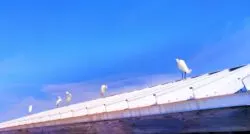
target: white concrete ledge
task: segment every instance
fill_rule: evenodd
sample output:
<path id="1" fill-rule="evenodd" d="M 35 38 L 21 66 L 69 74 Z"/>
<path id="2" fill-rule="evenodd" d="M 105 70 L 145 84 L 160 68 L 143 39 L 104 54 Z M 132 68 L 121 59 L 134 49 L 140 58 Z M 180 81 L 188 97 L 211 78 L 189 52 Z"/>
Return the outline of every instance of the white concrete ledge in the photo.
<path id="1" fill-rule="evenodd" d="M 219 108 L 233 107 L 240 106 L 249 106 L 250 104 L 250 94 L 248 93 L 240 93 L 236 94 L 221 96 L 207 98 L 196 100 L 192 100 L 186 101 L 167 104 L 155 105 L 140 108 L 130 109 L 120 111 L 103 113 L 94 115 L 90 115 L 77 117 L 68 118 L 66 119 L 56 120 L 44 122 L 32 124 L 28 124 L 14 127 L 12 127 L 1 129 L 1 131 L 29 128 L 38 127 L 53 126 L 67 124 L 87 122 L 91 122 L 107 120 L 121 119 L 124 118 L 139 117 L 157 115 L 172 113 L 184 112 L 200 110 L 205 110 Z"/>
<path id="2" fill-rule="evenodd" d="M 248 93 L 244 94 L 234 94 L 245 87 L 249 90 L 249 79 L 247 79 L 250 74 L 250 65 L 249 65 L 236 69 L 227 69 L 217 73 L 211 74 L 207 74 L 185 80 L 169 83 L 131 92 L 94 100 L 72 105 L 54 109 L 39 113 L 23 117 L 18 119 L 0 123 L 0 130 L 11 128 L 27 127 L 31 125 L 42 126 L 38 124 L 51 125 L 61 124 L 65 122 L 72 123 L 75 121 L 85 122 L 92 121 L 107 120 L 121 118 L 137 117 L 158 114 L 163 114 L 177 112 L 182 112 L 196 110 L 200 110 L 212 108 L 231 107 L 236 106 L 249 105 L 249 98 Z M 189 100 L 194 99 L 196 100 Z"/>

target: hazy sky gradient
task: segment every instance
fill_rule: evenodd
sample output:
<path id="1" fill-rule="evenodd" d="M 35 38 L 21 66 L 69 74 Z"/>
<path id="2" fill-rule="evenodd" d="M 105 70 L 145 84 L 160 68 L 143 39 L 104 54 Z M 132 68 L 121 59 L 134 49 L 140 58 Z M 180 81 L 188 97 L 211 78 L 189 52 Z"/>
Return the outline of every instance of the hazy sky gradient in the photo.
<path id="1" fill-rule="evenodd" d="M 42 0 L 38 1 L 27 0 L 19 1 L 10 0 L 0 3 L 0 89 L 1 96 L 0 101 L 0 113 L 5 116 L 0 116 L 0 121 L 25 115 L 30 104 L 34 104 L 34 111 L 37 112 L 54 107 L 57 94 L 63 96 L 66 90 L 71 89 L 74 103 L 98 97 L 100 85 L 106 82 L 109 86 L 109 93 L 112 94 L 140 88 L 179 78 L 179 72 L 176 67 L 175 58 L 182 58 L 186 60 L 195 75 L 229 67 L 250 63 L 250 0 L 214 0 L 206 1 L 194 0 L 190 1 L 176 0 L 123 0 L 109 0 L 103 1 L 99 0 L 85 1 Z"/>

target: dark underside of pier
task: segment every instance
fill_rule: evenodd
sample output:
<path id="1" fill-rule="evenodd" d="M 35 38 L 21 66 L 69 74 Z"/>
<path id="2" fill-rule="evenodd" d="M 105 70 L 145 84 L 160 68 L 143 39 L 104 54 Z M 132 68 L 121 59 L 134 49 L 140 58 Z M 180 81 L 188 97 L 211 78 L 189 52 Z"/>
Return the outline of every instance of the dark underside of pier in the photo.
<path id="1" fill-rule="evenodd" d="M 115 120 L 99 121 L 98 122 L 80 123 L 71 124 L 56 126 L 51 126 L 36 128 L 22 129 L 4 132 L 0 132 L 0 134 L 63 134 L 153 134 L 192 133 L 209 133 L 213 134 L 216 133 L 220 134 L 227 133 L 248 133 L 250 130 L 250 106 L 246 106 L 244 107 L 240 107 L 224 108 L 208 110 L 177 113 L 162 115 L 158 115 L 150 116 L 135 118 L 131 118 Z"/>

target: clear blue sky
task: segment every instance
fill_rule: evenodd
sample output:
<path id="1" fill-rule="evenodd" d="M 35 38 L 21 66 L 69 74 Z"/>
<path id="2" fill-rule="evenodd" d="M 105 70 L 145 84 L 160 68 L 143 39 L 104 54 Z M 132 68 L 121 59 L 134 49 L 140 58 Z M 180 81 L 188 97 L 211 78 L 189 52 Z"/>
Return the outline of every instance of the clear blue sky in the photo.
<path id="1" fill-rule="evenodd" d="M 176 68 L 175 58 L 179 57 L 185 59 L 190 66 L 194 71 L 194 75 L 238 65 L 250 63 L 250 0 L 212 0 L 208 1 L 194 0 L 190 1 L 178 0 L 103 0 L 82 1 L 71 0 L 67 1 L 59 0 L 16 1 L 11 0 L 0 3 L 0 93 L 5 96 L 0 99 L 0 113 L 7 113 L 19 106 L 26 105 L 26 101 L 21 104 L 18 104 L 26 99 L 28 104 L 37 101 L 54 101 L 53 99 L 58 92 L 65 92 L 61 90 L 53 94 L 43 89 L 51 85 L 60 85 L 85 82 L 105 77 L 122 76 L 127 78 L 137 76 L 149 76 L 157 74 L 180 74 Z M 7 114 L 4 119 L 12 117 Z M 27 98 L 32 98 L 32 101 L 28 101 Z M 88 89 L 89 92 L 95 89 Z M 80 93 L 85 91 L 78 90 Z"/>

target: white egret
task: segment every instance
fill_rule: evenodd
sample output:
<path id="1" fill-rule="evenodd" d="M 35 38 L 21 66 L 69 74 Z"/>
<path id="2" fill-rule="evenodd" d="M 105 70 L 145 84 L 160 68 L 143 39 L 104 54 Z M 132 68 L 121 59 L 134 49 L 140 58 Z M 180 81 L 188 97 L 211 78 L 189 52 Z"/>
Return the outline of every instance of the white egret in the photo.
<path id="1" fill-rule="evenodd" d="M 67 91 L 66 92 L 66 102 L 69 104 L 72 99 L 72 94 Z"/>
<path id="2" fill-rule="evenodd" d="M 58 107 L 62 101 L 62 98 L 59 96 L 58 95 L 56 103 L 56 107 Z"/>
<path id="3" fill-rule="evenodd" d="M 188 74 L 192 72 L 192 71 L 193 70 L 189 69 L 184 60 L 180 59 L 177 58 L 176 60 L 178 68 L 182 71 L 182 78 L 186 78 L 186 74 Z M 183 75 L 184 72 L 184 77 Z"/>
<path id="4" fill-rule="evenodd" d="M 28 110 L 29 113 L 33 112 L 32 111 L 32 105 L 29 105 Z"/>
<path id="5" fill-rule="evenodd" d="M 101 87 L 101 96 L 105 96 L 104 95 L 108 87 L 106 86 L 108 85 L 103 84 Z"/>

